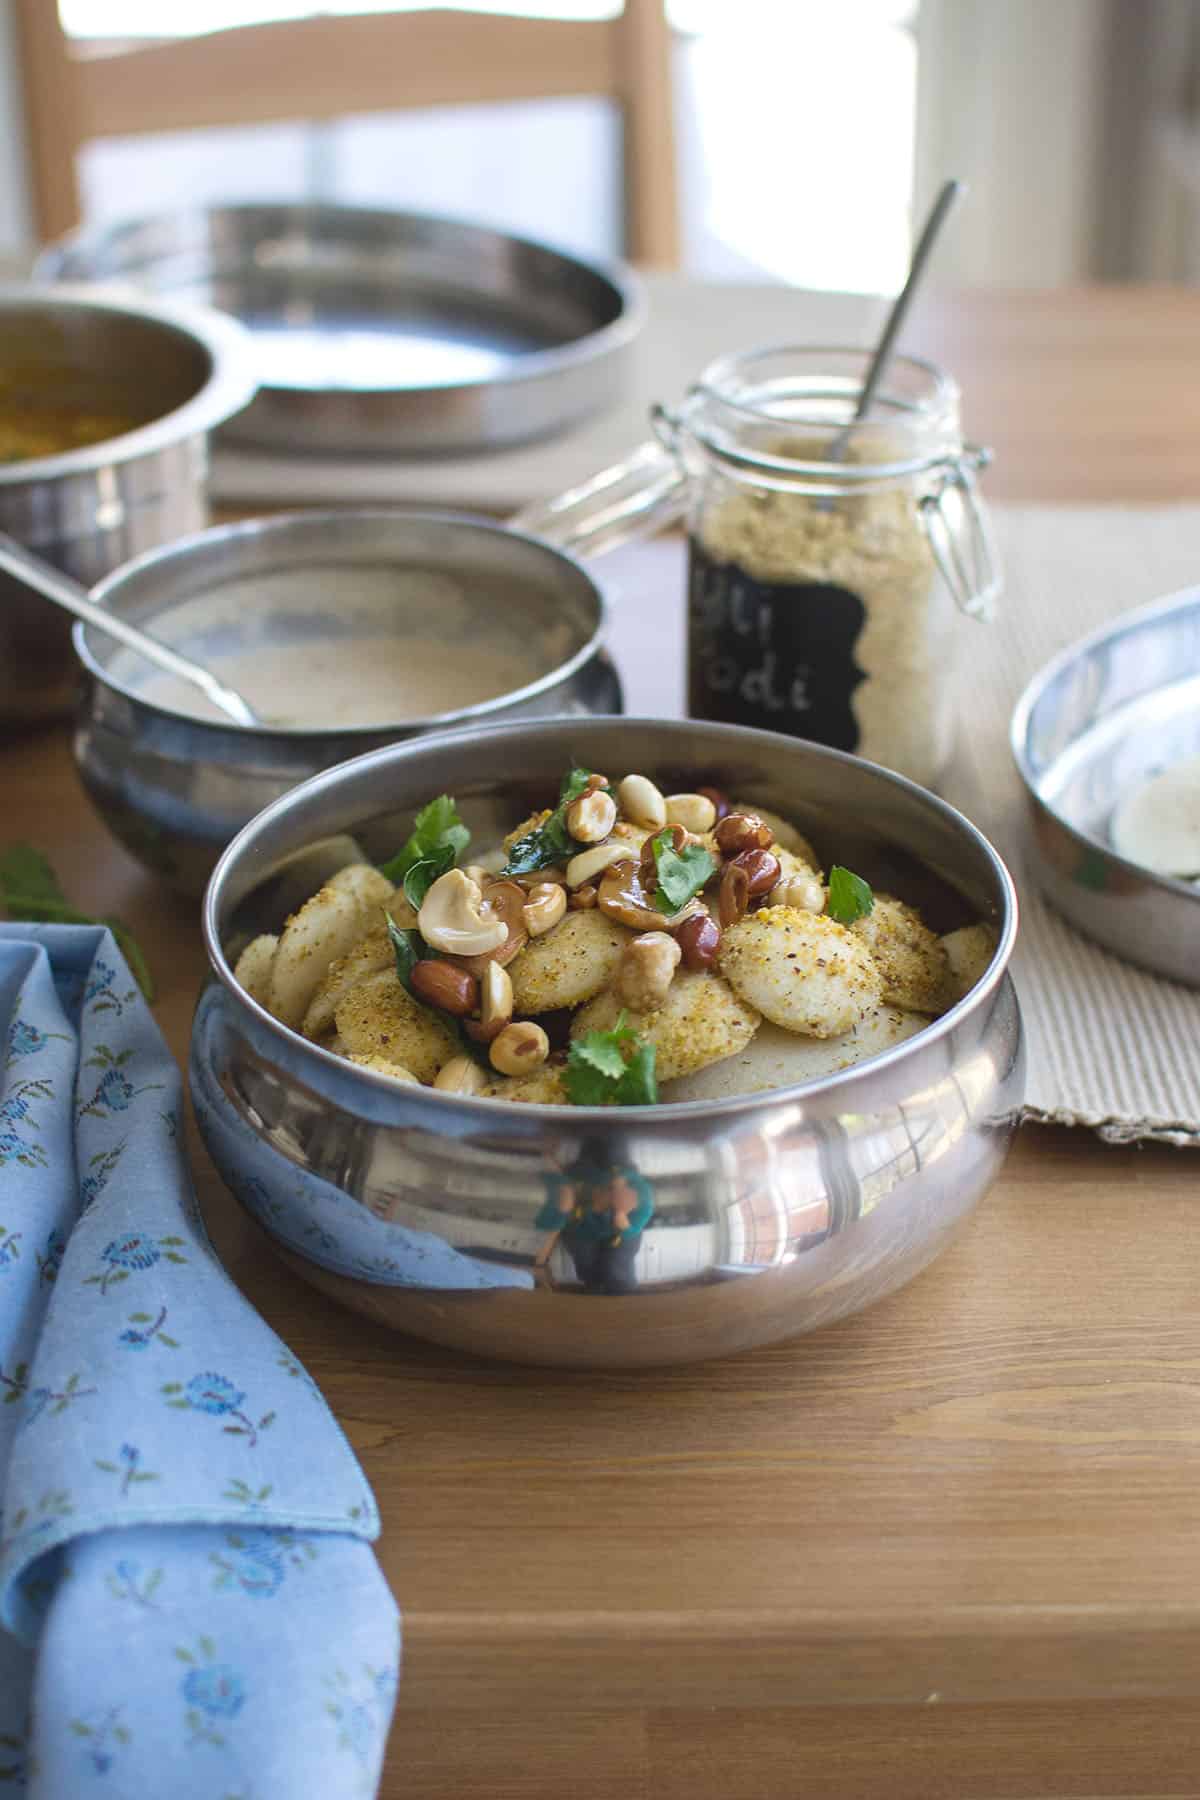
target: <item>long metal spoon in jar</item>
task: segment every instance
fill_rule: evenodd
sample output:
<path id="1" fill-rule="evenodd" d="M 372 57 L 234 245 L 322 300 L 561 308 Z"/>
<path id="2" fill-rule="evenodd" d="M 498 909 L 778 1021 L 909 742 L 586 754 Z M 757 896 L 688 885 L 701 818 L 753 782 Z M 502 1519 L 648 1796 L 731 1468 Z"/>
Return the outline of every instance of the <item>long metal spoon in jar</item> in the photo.
<path id="1" fill-rule="evenodd" d="M 869 411 L 940 231 L 954 206 L 966 192 L 966 183 L 950 178 L 944 184 L 927 218 L 914 250 L 905 282 L 892 306 L 860 392 L 853 416 L 830 441 L 827 452 L 827 461 L 840 462 L 845 456 L 855 427 Z"/>
<path id="2" fill-rule="evenodd" d="M 238 725 L 251 727 L 263 724 L 262 718 L 238 692 L 220 681 L 208 670 L 96 604 L 83 586 L 4 534 L 0 533 L 0 568 L 37 593 L 202 692 L 224 714 Z"/>

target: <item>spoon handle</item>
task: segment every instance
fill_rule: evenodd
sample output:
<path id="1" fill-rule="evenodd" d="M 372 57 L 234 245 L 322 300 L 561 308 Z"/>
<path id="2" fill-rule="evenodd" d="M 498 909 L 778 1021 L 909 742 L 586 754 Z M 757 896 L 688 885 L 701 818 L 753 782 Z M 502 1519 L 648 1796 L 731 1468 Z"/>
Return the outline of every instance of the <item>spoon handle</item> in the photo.
<path id="1" fill-rule="evenodd" d="M 144 658 L 202 691 L 221 712 L 237 723 L 248 726 L 260 723 L 259 717 L 241 695 L 218 680 L 213 674 L 93 601 L 82 586 L 8 536 L 0 532 L 0 569 L 104 634 L 130 647 Z"/>
<path id="2" fill-rule="evenodd" d="M 879 384 L 884 374 L 897 338 L 903 326 L 923 273 L 938 236 L 950 212 L 966 190 L 966 184 L 955 178 L 945 182 L 930 212 L 914 249 L 907 277 L 892 307 L 861 390 L 853 418 L 834 438 L 830 447 L 830 460 L 840 461 L 844 455 L 852 426 L 863 419 L 869 411 Z"/>

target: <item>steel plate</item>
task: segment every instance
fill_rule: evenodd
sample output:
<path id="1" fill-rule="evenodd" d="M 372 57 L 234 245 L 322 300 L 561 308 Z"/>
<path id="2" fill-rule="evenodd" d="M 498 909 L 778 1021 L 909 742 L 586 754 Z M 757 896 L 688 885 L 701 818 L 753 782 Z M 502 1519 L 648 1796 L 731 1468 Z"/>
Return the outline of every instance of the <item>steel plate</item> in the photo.
<path id="1" fill-rule="evenodd" d="M 189 211 L 82 231 L 44 253 L 34 271 L 38 279 L 118 283 L 207 303 L 237 317 L 253 335 L 260 390 L 254 402 L 220 434 L 226 442 L 290 453 L 412 455 L 476 453 L 550 434 L 615 400 L 625 358 L 645 311 L 638 286 L 628 271 L 595 267 L 550 247 L 485 227 L 434 215 L 330 205 L 255 204 Z"/>
<path id="2" fill-rule="evenodd" d="M 1029 812 L 1028 850 L 1033 874 L 1052 904 L 1083 931 L 1127 961 L 1200 988 L 1200 887 L 1157 873 L 1118 854 L 1111 841 L 1111 821 L 1118 801 L 1157 773 L 1200 752 L 1200 586 L 1125 614 L 1055 657 L 1028 685 L 1012 716 L 1012 749 L 1026 790 Z"/>

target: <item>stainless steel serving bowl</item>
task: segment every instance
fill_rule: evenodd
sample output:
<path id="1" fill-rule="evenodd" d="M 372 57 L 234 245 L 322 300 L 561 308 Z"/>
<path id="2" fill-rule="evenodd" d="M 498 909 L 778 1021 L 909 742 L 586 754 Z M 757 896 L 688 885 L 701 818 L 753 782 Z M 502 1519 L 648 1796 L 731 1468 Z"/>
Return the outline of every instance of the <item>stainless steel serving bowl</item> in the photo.
<path id="1" fill-rule="evenodd" d="M 398 719 L 394 724 L 316 730 L 211 722 L 153 702 L 153 669 L 88 626 L 75 626 L 75 646 L 87 677 L 74 735 L 75 760 L 88 792 L 112 831 L 128 849 L 182 892 L 200 893 L 224 845 L 257 813 L 308 776 L 370 749 L 437 730 L 510 718 L 620 711 L 621 685 L 603 644 L 608 620 L 602 592 L 578 563 L 548 545 L 489 522 L 455 515 L 348 509 L 287 515 L 211 529 L 135 560 L 98 586 L 95 598 L 172 646 L 214 666 L 237 649 L 269 653 L 282 646 L 383 630 L 445 635 L 448 660 L 461 634 L 498 634 L 538 662 L 538 677 L 521 688 L 451 713 Z M 429 609 L 419 585 L 429 576 L 452 580 L 459 602 Z M 325 579 L 314 597 L 313 572 Z"/>
<path id="2" fill-rule="evenodd" d="M 200 1130 L 222 1176 L 299 1273 L 350 1306 L 399 1329 L 489 1356 L 555 1365 L 628 1367 L 702 1359 L 806 1331 L 859 1309 L 910 1279 L 938 1253 L 996 1176 L 1018 1117 L 1024 1065 L 1019 1008 L 1006 968 L 1017 932 L 1015 890 L 997 854 L 960 814 L 910 782 L 836 751 L 764 732 L 691 722 L 597 719 L 503 726 L 391 747 L 321 774 L 260 815 L 226 851 L 207 891 L 203 926 L 213 974 L 198 1003 L 190 1073 Z M 398 1084 L 341 1060 L 280 1025 L 236 985 L 231 965 L 252 934 L 279 926 L 287 911 L 348 854 L 347 833 L 371 859 L 389 855 L 408 833 L 414 809 L 442 791 L 452 792 L 481 843 L 493 838 L 554 787 L 571 757 L 615 775 L 635 769 L 693 784 L 699 776 L 797 819 L 821 852 L 918 901 L 941 930 L 978 916 L 995 923 L 1000 945 L 987 974 L 965 1000 L 919 1035 L 850 1071 L 795 1087 L 730 1100 L 614 1110 L 515 1105 Z M 548 1235 L 538 1216 L 558 1175 L 597 1144 L 652 1185 L 654 1204 L 624 1293 L 585 1293 L 559 1248 L 541 1281 L 535 1263 Z"/>
<path id="3" fill-rule="evenodd" d="M 469 455 L 547 435 L 612 402 L 645 314 L 640 285 L 628 269 L 594 266 L 560 250 L 489 227 L 433 214 L 335 204 L 250 203 L 184 210 L 82 230 L 44 253 L 35 272 L 44 279 L 117 281 L 214 305 L 241 319 L 251 331 L 261 387 L 253 405 L 222 435 L 246 446 L 310 454 Z"/>
<path id="4" fill-rule="evenodd" d="M 1014 710 L 1011 732 L 1013 754 L 1026 791 L 1029 827 L 1026 838 L 1032 873 L 1052 904 L 1084 933 L 1128 961 L 1194 987 L 1200 987 L 1200 887 L 1158 874 L 1117 854 L 1110 840 L 1110 822 L 1117 803 L 1135 787 L 1170 765 L 1200 753 L 1200 590 L 1198 586 L 1129 612 L 1063 651 L 1031 680 Z"/>
<path id="5" fill-rule="evenodd" d="M 51 456 L 0 464 L 0 528 L 89 587 L 137 554 L 206 524 L 207 433 L 245 406 L 255 390 L 246 335 L 236 323 L 216 314 L 98 296 L 89 290 L 0 287 L 0 373 L 22 362 L 53 369 L 55 381 L 78 386 L 81 405 L 86 405 L 90 380 L 102 380 L 107 393 L 120 395 L 131 416 L 148 422 L 101 443 Z M 5 575 L 0 575 L 0 729 L 68 712 L 77 680 L 67 616 Z"/>

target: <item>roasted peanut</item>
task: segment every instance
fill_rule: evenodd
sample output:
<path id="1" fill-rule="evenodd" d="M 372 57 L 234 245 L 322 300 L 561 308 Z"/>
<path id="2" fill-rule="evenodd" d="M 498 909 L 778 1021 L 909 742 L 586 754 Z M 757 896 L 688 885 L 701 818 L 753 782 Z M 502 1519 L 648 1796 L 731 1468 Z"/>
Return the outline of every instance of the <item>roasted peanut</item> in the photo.
<path id="1" fill-rule="evenodd" d="M 532 1021 L 524 1020 L 508 1024 L 489 1047 L 489 1059 L 498 1072 L 509 1075 L 523 1074 L 537 1067 L 546 1060 L 549 1053 L 549 1040 L 544 1030 Z"/>
<path id="2" fill-rule="evenodd" d="M 567 909 L 567 895 L 565 887 L 552 883 L 539 883 L 531 889 L 523 910 L 525 925 L 530 937 L 536 937 L 548 931 L 562 919 Z"/>
<path id="3" fill-rule="evenodd" d="M 720 790 L 713 787 L 704 786 L 699 788 L 695 791 L 710 800 L 714 808 L 716 821 L 719 822 L 728 816 L 731 809 L 728 797 Z"/>
<path id="4" fill-rule="evenodd" d="M 656 1011 L 665 1000 L 676 969 L 681 959 L 681 950 L 675 939 L 660 930 L 635 937 L 625 948 L 614 982 L 614 990 L 623 1004 L 638 1012 Z"/>
<path id="5" fill-rule="evenodd" d="M 721 933 L 716 921 L 706 914 L 699 914 L 683 922 L 676 935 L 685 967 L 692 971 L 711 967 L 715 960 L 721 943 Z"/>
<path id="6" fill-rule="evenodd" d="M 617 795 L 622 814 L 634 824 L 652 830 L 657 830 L 667 822 L 664 798 L 658 788 L 644 776 L 632 774 L 625 777 L 618 786 Z"/>
<path id="7" fill-rule="evenodd" d="M 702 835 L 712 830 L 717 820 L 716 808 L 709 797 L 698 791 L 665 796 L 666 822 L 680 825 L 693 834 Z"/>
<path id="8" fill-rule="evenodd" d="M 610 795 L 600 789 L 580 795 L 567 809 L 565 822 L 569 833 L 576 841 L 587 844 L 597 844 L 607 838 L 616 822 L 617 812 L 616 803 Z"/>
<path id="9" fill-rule="evenodd" d="M 569 862 L 566 869 L 566 883 L 569 888 L 574 889 L 591 882 L 609 866 L 619 861 L 634 859 L 636 854 L 629 843 L 621 841 L 609 841 L 577 853 Z"/>
<path id="10" fill-rule="evenodd" d="M 746 870 L 732 861 L 724 868 L 719 889 L 718 906 L 719 919 L 722 930 L 726 930 L 745 915 L 749 902 L 749 882 Z"/>
<path id="11" fill-rule="evenodd" d="M 749 896 L 753 898 L 769 893 L 779 881 L 781 870 L 779 860 L 766 849 L 755 849 L 742 852 L 732 859 L 732 865 L 744 869 L 747 877 Z"/>
<path id="12" fill-rule="evenodd" d="M 447 961 L 424 959 L 413 964 L 410 980 L 413 994 L 425 1003 L 457 1017 L 464 1017 L 474 1011 L 479 1002 L 479 983 L 467 969 Z"/>
<path id="13" fill-rule="evenodd" d="M 600 884 L 598 898 L 599 907 L 612 919 L 639 932 L 674 931 L 682 920 L 701 910 L 699 901 L 690 901 L 678 912 L 668 916 L 658 910 L 639 869 L 628 863 L 614 865 L 605 872 Z"/>
<path id="14" fill-rule="evenodd" d="M 715 831 L 717 845 L 725 856 L 734 856 L 748 850 L 759 848 L 767 849 L 773 840 L 770 828 L 755 815 L 747 813 L 730 813 L 717 824 Z"/>
<path id="15" fill-rule="evenodd" d="M 444 1091 L 472 1095 L 482 1094 L 489 1085 L 488 1077 L 473 1057 L 463 1054 L 451 1059 L 438 1073 L 433 1082 L 434 1088 Z"/>

